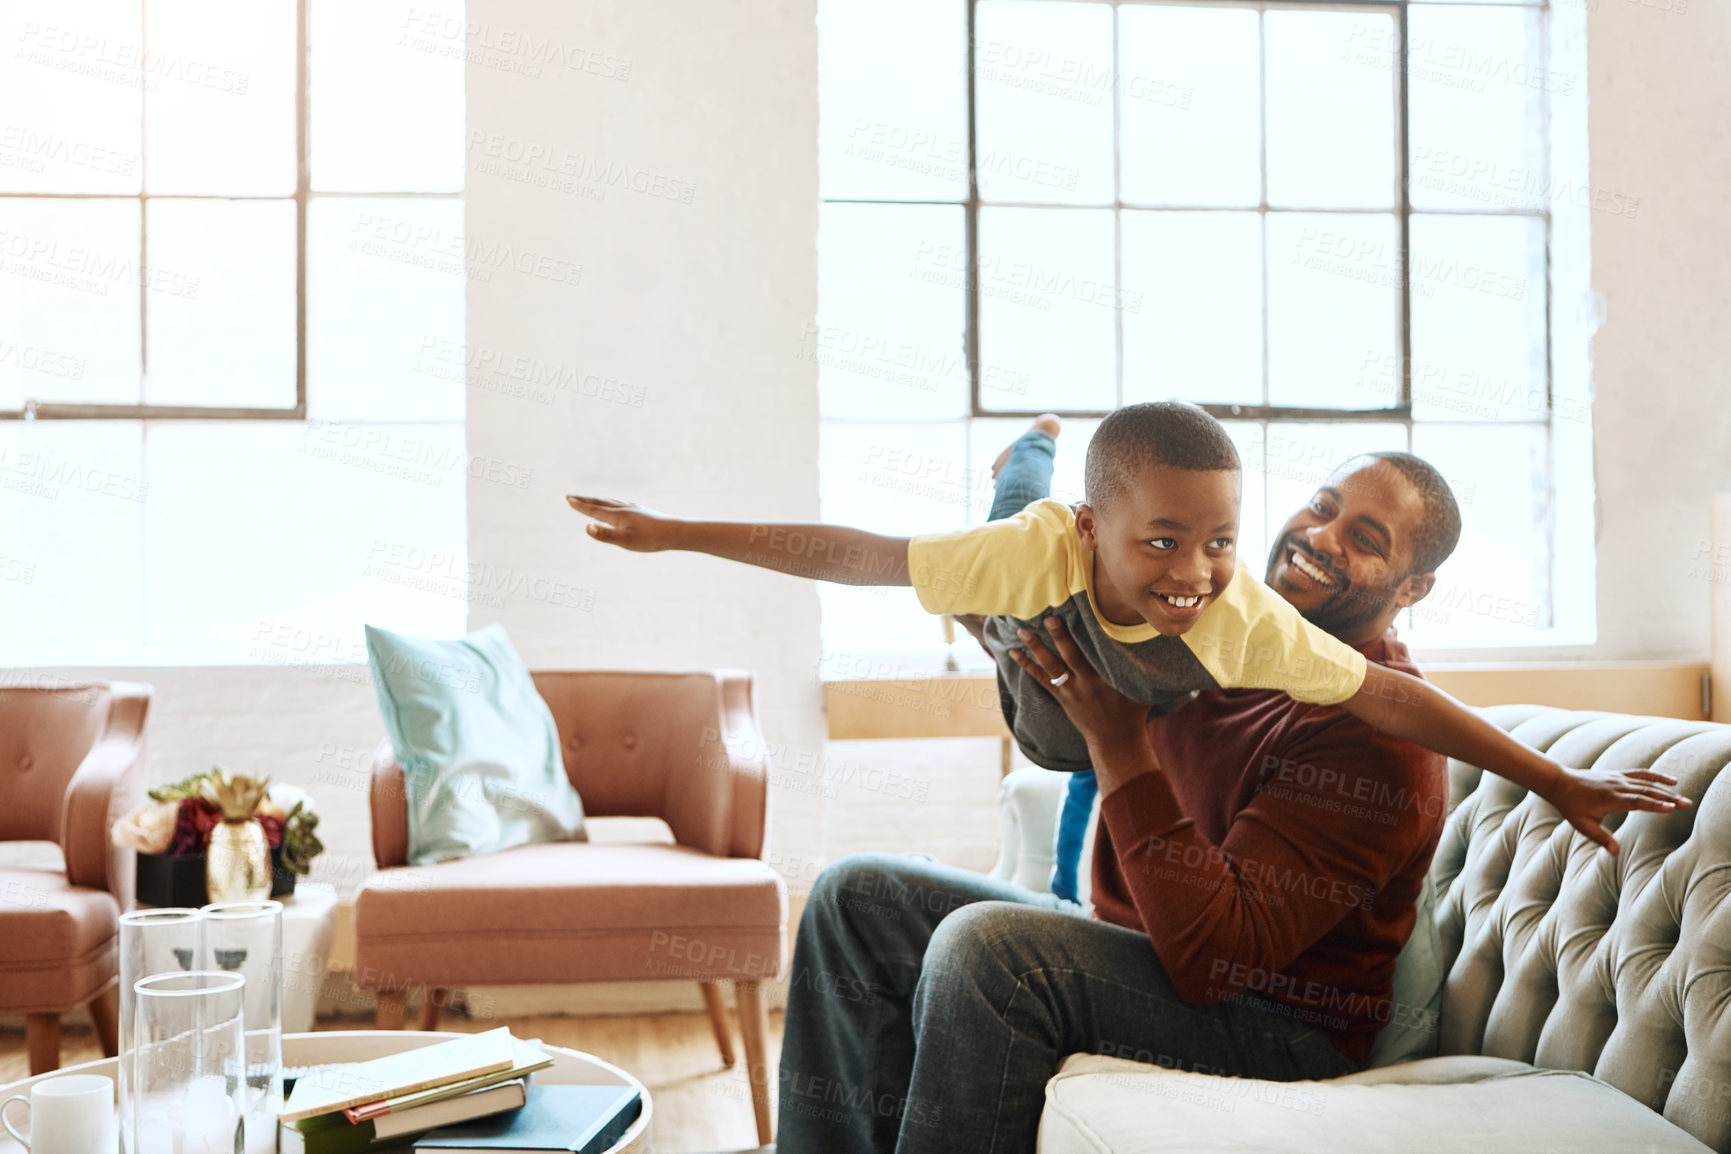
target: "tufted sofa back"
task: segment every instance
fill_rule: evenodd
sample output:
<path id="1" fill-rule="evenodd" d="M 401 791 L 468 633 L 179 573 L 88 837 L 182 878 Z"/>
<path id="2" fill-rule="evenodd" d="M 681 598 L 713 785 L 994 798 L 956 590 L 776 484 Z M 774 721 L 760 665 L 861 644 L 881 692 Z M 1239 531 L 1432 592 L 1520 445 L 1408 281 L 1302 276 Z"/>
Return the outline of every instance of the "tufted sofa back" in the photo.
<path id="1" fill-rule="evenodd" d="M 1458 762 L 1451 764 L 1451 792 L 1456 803 L 1436 853 L 1431 874 L 1439 890 L 1437 917 L 1447 970 L 1439 1028 L 1439 1052 L 1510 1058 L 1550 1069 L 1587 1071 L 1619 1088 L 1718 1151 L 1731 1154 L 1731 773 L 1731 725 L 1525 706 L 1501 706 L 1481 711 L 1522 741 L 1568 766 L 1623 769 L 1648 766 L 1672 774 L 1696 808 L 1671 814 L 1631 814 L 1610 823 L 1623 849 L 1615 858 L 1574 832 L 1551 807 L 1514 784 Z"/>

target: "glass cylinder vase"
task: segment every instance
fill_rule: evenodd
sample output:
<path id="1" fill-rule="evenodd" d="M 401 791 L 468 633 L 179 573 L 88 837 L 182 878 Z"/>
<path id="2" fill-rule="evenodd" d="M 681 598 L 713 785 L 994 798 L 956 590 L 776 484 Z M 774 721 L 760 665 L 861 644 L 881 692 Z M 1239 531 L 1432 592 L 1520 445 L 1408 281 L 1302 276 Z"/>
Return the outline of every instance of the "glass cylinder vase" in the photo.
<path id="1" fill-rule="evenodd" d="M 252 818 L 236 821 L 223 820 L 211 829 L 207 846 L 206 875 L 208 897 L 213 902 L 229 902 L 269 898 L 272 885 L 272 865 L 267 838 L 262 825 Z"/>
<path id="2" fill-rule="evenodd" d="M 131 1154 L 233 1154 L 246 1146 L 244 999 L 245 979 L 241 975 L 196 971 L 154 975 L 135 982 L 135 1046 L 126 1059 L 133 1065 L 131 1110 L 124 1122 Z"/>
<path id="3" fill-rule="evenodd" d="M 272 900 L 217 903 L 203 907 L 204 945 L 200 968 L 243 975 L 246 980 L 245 1005 L 247 1152 L 276 1153 L 277 1116 L 282 1104 L 281 1016 L 282 996 L 282 903 Z"/>
<path id="4" fill-rule="evenodd" d="M 129 912 L 119 917 L 119 995 L 118 1034 L 120 1060 L 117 1092 L 120 1116 L 123 1120 L 131 1116 L 133 1063 L 128 1059 L 135 1047 L 135 985 L 142 979 L 160 974 L 177 974 L 192 970 L 201 957 L 203 916 L 200 910 L 188 908 L 162 908 Z M 130 1145 L 132 1127 L 121 1125 L 122 1154 L 134 1154 Z"/>

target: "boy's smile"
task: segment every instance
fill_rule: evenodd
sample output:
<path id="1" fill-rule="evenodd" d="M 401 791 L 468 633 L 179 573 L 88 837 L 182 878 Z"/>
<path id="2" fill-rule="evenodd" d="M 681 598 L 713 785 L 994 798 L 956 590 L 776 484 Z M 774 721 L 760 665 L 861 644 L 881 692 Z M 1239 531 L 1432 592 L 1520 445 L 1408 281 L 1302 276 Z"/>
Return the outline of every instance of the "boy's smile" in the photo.
<path id="1" fill-rule="evenodd" d="M 1125 627 L 1146 623 L 1165 636 L 1185 633 L 1229 584 L 1235 570 L 1235 552 L 1240 496 L 1240 474 L 1229 470 L 1196 471 L 1151 464 L 1104 509 L 1084 505 L 1077 507 L 1077 529 L 1082 546 L 1094 552 L 1094 590 L 1097 606 L 1108 622 Z"/>

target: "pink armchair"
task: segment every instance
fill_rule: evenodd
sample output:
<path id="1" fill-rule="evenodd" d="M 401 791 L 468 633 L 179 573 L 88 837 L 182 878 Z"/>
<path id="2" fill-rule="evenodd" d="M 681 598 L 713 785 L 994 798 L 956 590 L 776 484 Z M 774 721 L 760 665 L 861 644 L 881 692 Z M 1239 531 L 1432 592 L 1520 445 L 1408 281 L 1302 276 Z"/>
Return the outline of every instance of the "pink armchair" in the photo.
<path id="1" fill-rule="evenodd" d="M 374 854 L 379 870 L 360 889 L 355 904 L 356 986 L 378 992 L 380 1028 L 400 1028 L 409 991 L 422 991 L 421 1029 L 435 1028 L 443 990 L 463 986 L 679 979 L 699 982 L 725 1064 L 734 1061 L 719 983 L 734 984 L 759 1140 L 770 1142 L 769 1075 L 764 1050 L 766 1022 L 759 983 L 780 976 L 786 949 L 787 898 L 783 879 L 762 860 L 768 817 L 767 781 L 749 674 L 733 670 L 683 673 L 553 672 L 532 675 L 555 720 L 567 770 L 589 817 L 659 816 L 671 830 L 676 844 L 547 843 L 423 867 L 406 866 L 408 838 L 404 776 L 387 741 L 375 753 L 371 792 Z"/>
<path id="2" fill-rule="evenodd" d="M 29 1069 L 32 1076 L 59 1068 L 60 1014 L 88 1005 L 104 1056 L 117 1054 L 115 987 L 118 975 L 118 916 L 133 907 L 135 854 L 110 845 L 110 826 L 144 800 L 147 774 L 144 726 L 152 687 L 133 683 L 97 683 L 53 688 L 0 688 L 0 841 L 53 841 L 62 848 L 65 870 L 0 868 L 0 1012 L 26 1015 Z"/>

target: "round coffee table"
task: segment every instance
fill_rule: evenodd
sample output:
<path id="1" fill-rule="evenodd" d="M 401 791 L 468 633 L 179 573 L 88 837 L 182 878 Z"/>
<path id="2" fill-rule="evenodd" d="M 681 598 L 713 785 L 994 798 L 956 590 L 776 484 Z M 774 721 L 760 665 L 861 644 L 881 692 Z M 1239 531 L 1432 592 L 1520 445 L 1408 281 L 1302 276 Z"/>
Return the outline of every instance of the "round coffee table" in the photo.
<path id="1" fill-rule="evenodd" d="M 364 1061 L 467 1035 L 448 1032 L 391 1031 L 328 1031 L 283 1035 L 283 1058 L 285 1066 L 311 1066 L 331 1063 Z M 650 1154 L 649 1136 L 652 1118 L 652 1099 L 643 1084 L 627 1072 L 590 1054 L 551 1045 L 544 1047 L 555 1064 L 534 1074 L 538 1084 L 623 1085 L 638 1089 L 642 1104 L 640 1116 L 607 1154 Z M 0 1087 L 0 1100 L 13 1094 L 27 1095 L 36 1081 L 67 1074 L 95 1074 L 118 1078 L 118 1059 L 106 1059 L 72 1066 Z M 0 1128 L 0 1154 L 24 1154 L 24 1148 Z"/>

